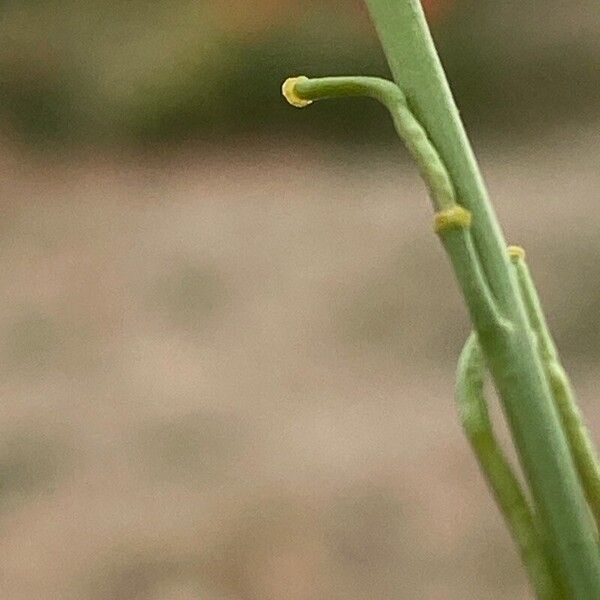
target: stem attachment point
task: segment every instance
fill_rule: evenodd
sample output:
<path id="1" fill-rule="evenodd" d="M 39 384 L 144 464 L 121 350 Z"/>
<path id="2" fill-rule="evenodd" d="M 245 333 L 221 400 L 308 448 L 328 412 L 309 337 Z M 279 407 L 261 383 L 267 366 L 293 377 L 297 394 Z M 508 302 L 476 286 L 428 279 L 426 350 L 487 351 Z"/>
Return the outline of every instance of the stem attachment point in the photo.
<path id="1" fill-rule="evenodd" d="M 471 226 L 472 218 L 471 212 L 459 205 L 454 205 L 454 206 L 436 213 L 434 219 L 434 231 L 438 234 L 448 230 L 459 229 L 467 229 Z"/>
<path id="2" fill-rule="evenodd" d="M 507 249 L 510 258 L 512 262 L 516 264 L 520 261 L 525 259 L 526 255 L 525 249 L 520 246 L 516 245 L 510 245 Z"/>

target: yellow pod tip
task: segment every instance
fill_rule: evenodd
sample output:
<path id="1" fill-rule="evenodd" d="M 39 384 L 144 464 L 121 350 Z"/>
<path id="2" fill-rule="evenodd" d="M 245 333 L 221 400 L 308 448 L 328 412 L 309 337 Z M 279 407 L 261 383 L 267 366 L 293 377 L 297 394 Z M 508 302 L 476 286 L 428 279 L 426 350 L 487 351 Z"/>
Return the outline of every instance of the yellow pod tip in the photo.
<path id="1" fill-rule="evenodd" d="M 517 262 L 525 259 L 526 254 L 524 249 L 520 246 L 514 245 L 508 246 L 508 253 L 510 258 L 512 262 Z"/>
<path id="2" fill-rule="evenodd" d="M 312 100 L 304 99 L 299 96 L 296 91 L 296 84 L 300 81 L 305 81 L 309 79 L 303 75 L 286 79 L 282 86 L 282 93 L 288 103 L 295 107 L 302 108 L 312 104 Z"/>

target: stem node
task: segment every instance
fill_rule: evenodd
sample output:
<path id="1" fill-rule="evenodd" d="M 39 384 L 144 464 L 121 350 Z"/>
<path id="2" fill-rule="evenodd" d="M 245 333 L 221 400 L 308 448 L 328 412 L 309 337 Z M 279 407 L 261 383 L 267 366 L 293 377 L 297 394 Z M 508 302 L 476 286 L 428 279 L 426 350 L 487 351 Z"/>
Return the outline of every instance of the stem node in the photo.
<path id="1" fill-rule="evenodd" d="M 453 229 L 466 229 L 470 228 L 472 220 L 472 215 L 470 211 L 457 204 L 448 209 L 437 212 L 434 218 L 434 231 L 439 234 L 445 231 Z"/>

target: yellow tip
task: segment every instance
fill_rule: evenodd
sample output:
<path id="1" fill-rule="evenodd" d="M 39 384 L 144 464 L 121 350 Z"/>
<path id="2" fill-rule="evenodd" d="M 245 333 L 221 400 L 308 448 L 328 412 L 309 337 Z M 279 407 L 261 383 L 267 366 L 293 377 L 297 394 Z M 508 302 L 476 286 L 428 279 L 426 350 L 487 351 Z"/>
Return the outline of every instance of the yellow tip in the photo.
<path id="1" fill-rule="evenodd" d="M 469 228 L 471 224 L 472 218 L 471 212 L 459 205 L 456 205 L 448 209 L 435 213 L 434 229 L 437 234 L 447 230 L 463 228 Z"/>
<path id="2" fill-rule="evenodd" d="M 295 88 L 297 83 L 300 81 L 305 81 L 309 79 L 304 76 L 288 78 L 282 85 L 282 93 L 288 103 L 295 107 L 302 108 L 312 104 L 312 100 L 302 99 L 297 93 Z"/>
<path id="3" fill-rule="evenodd" d="M 526 255 L 525 251 L 522 247 L 514 245 L 508 246 L 508 253 L 511 261 L 515 263 L 521 260 L 524 260 Z"/>

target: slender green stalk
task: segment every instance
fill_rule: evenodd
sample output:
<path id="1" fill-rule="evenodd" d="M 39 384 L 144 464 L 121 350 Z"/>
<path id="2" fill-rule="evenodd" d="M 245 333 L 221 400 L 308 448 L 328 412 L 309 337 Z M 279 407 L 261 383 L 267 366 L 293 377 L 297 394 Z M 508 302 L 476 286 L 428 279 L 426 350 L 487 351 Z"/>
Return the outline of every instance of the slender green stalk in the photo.
<path id="1" fill-rule="evenodd" d="M 436 228 L 448 253 L 472 319 L 489 369 L 499 393 L 520 460 L 529 485 L 545 537 L 544 544 L 551 552 L 552 568 L 567 591 L 569 598 L 595 600 L 600 598 L 600 557 L 597 550 L 595 528 L 591 523 L 584 495 L 554 401 L 544 367 L 538 355 L 517 280 L 505 250 L 506 244 L 489 201 L 418 0 L 366 0 L 396 82 L 405 99 L 392 115 L 398 131 L 412 153 L 427 139 L 449 176 L 450 186 L 456 193 L 456 203 L 441 204 L 437 184 L 428 183 L 436 210 Z M 417 161 L 425 178 L 429 173 L 417 155 Z M 291 87 L 296 93 L 306 83 L 297 81 Z M 412 116 L 419 126 L 404 127 Z M 308 100 L 290 94 L 291 99 L 305 104 Z"/>
<path id="2" fill-rule="evenodd" d="M 453 207 L 456 203 L 456 196 L 450 176 L 434 145 L 430 141 L 424 128 L 408 107 L 405 95 L 394 82 L 376 77 L 345 76 L 317 78 L 309 78 L 302 76 L 289 79 L 283 84 L 282 91 L 290 103 L 298 107 L 304 107 L 316 100 L 334 98 L 364 96 L 375 99 L 388 109 L 392 117 L 396 130 L 413 157 L 428 188 L 435 208 L 440 211 Z"/>
<path id="3" fill-rule="evenodd" d="M 561 362 L 558 350 L 549 329 L 538 294 L 525 259 L 525 253 L 521 248 L 513 246 L 508 249 L 518 278 L 522 295 L 528 314 L 531 327 L 537 339 L 539 353 L 552 389 L 557 408 L 560 414 L 569 445 L 591 510 L 594 515 L 597 526 L 600 526 L 600 468 L 595 447 L 586 427 L 569 378 Z"/>
<path id="4" fill-rule="evenodd" d="M 419 0 L 365 0 L 395 81 L 405 94 L 412 111 L 423 125 L 449 171 L 462 204 L 473 213 L 474 222 L 473 237 L 486 272 L 489 276 L 491 288 L 505 306 L 512 303 L 512 294 L 509 279 L 505 244 L 474 155 L 462 123 L 445 74 L 434 45 Z"/>
<path id="5" fill-rule="evenodd" d="M 378 78 L 352 76 L 316 78 L 302 76 L 288 79 L 284 83 L 281 91 L 290 104 L 302 108 L 319 99 L 364 96 L 374 98 L 387 108 L 390 113 L 397 132 L 413 157 L 429 190 L 434 208 L 438 211 L 435 216 L 435 230 L 440 236 L 459 274 L 459 280 L 463 283 L 466 299 L 476 324 L 481 331 L 492 331 L 510 326 L 501 316 L 495 299 L 489 287 L 470 234 L 471 214 L 456 202 L 454 187 L 447 170 L 438 153 L 421 124 L 412 113 L 402 92 L 394 82 Z"/>
<path id="6" fill-rule="evenodd" d="M 533 512 L 529 506 L 526 497 L 512 468 L 494 434 L 484 394 L 485 362 L 475 332 L 468 339 L 460 356 L 457 374 L 456 394 L 461 422 L 489 486 L 504 517 L 510 532 L 518 547 L 521 558 L 537 597 L 542 600 L 555 600 L 561 597 L 552 576 L 550 566 L 546 556 L 542 539 L 536 525 Z"/>
<path id="7" fill-rule="evenodd" d="M 547 379 L 532 338 L 515 276 L 510 267 L 501 230 L 488 201 L 479 171 L 455 105 L 418 0 L 366 0 L 396 82 L 405 94 L 409 105 L 427 132 L 448 170 L 460 201 L 473 215 L 472 236 L 481 264 L 499 308 L 512 327 L 481 328 L 467 295 L 472 291 L 464 280 L 464 269 L 452 260 L 455 272 L 471 313 L 487 363 L 499 393 L 511 432 L 552 552 L 553 567 L 564 582 L 570 599 L 600 599 L 600 559 L 583 492 L 555 406 Z"/>

